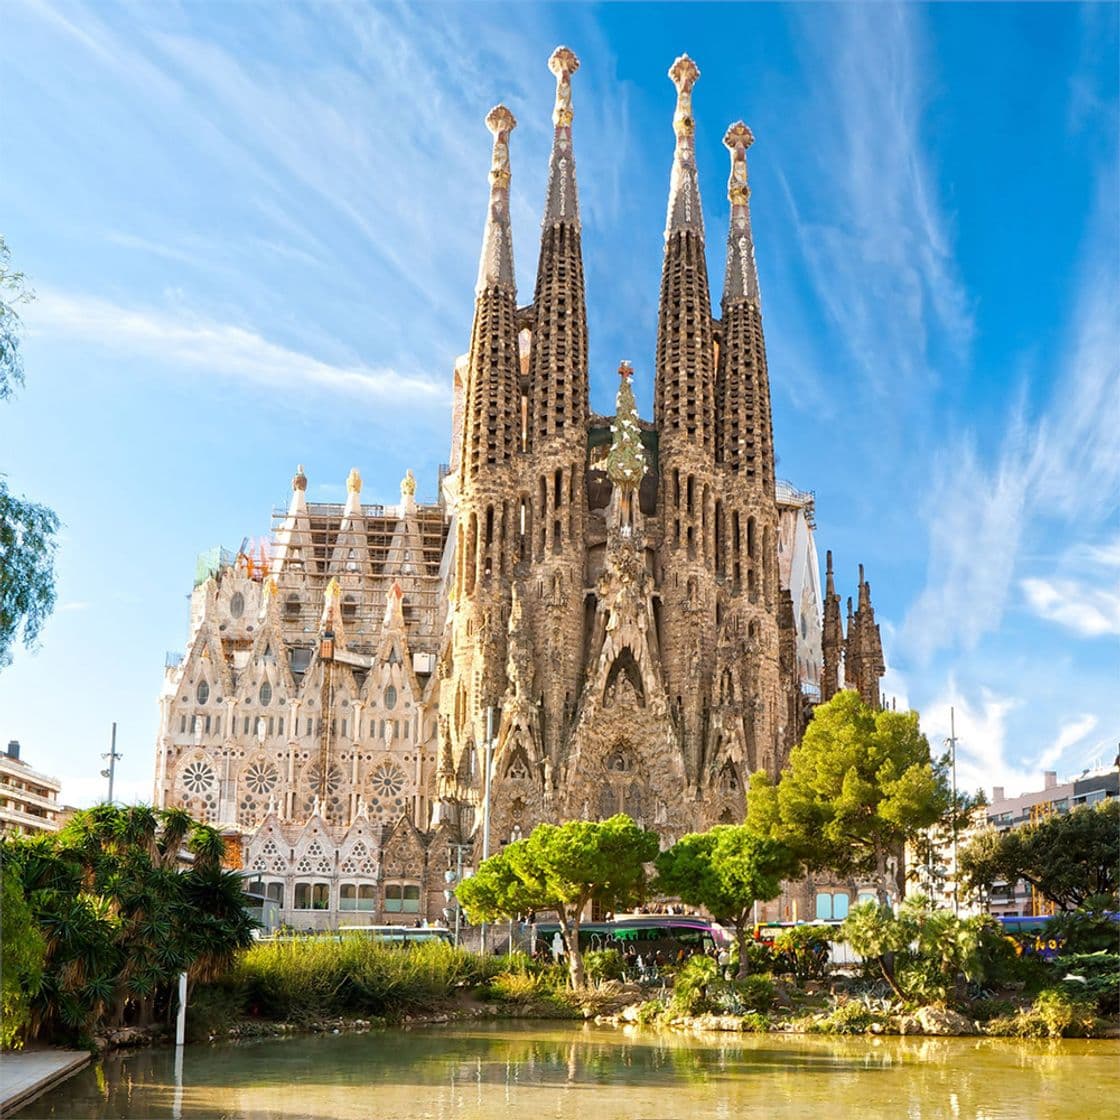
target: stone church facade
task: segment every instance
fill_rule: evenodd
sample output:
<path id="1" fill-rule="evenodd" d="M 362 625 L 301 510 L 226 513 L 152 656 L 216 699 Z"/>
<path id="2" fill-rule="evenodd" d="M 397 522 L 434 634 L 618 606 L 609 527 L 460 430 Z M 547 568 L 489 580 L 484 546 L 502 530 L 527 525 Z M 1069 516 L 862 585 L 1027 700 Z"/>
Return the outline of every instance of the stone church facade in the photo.
<path id="1" fill-rule="evenodd" d="M 157 751 L 156 803 L 182 805 L 228 832 L 232 849 L 296 927 L 438 918 L 445 907 L 446 870 L 481 857 L 486 816 L 490 852 L 546 821 L 597 819 L 625 811 L 670 842 L 687 832 L 742 818 L 750 772 L 779 771 L 816 701 L 849 682 L 877 704 L 883 654 L 865 580 L 844 635 L 830 561 L 822 601 L 814 546 L 812 497 L 776 480 L 769 384 L 750 218 L 746 154 L 754 138 L 741 121 L 728 128 L 730 222 L 719 318 L 712 315 L 691 106 L 698 68 L 684 55 L 671 68 L 676 110 L 655 360 L 653 422 L 637 416 L 629 363 L 621 363 L 615 416 L 590 412 L 588 348 L 571 92 L 577 57 L 560 47 L 548 62 L 556 80 L 553 142 L 533 301 L 517 302 L 509 214 L 511 112 L 499 105 L 485 119 L 493 138 L 490 187 L 469 351 L 455 367 L 451 451 L 437 500 L 418 503 L 410 471 L 397 506 L 363 505 L 358 472 L 351 471 L 345 507 L 308 502 L 302 467 L 268 543 L 203 563 L 193 592 L 189 649 L 166 668 Z"/>

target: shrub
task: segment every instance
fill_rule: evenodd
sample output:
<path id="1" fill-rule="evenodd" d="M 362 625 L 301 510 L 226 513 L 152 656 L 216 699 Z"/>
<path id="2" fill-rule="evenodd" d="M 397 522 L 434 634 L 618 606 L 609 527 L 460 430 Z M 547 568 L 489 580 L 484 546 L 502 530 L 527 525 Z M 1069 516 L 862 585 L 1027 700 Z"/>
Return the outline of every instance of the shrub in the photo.
<path id="1" fill-rule="evenodd" d="M 1028 1038 L 1090 1037 L 1096 1033 L 1097 1025 L 1094 1000 L 1073 997 L 1053 988 L 1040 993 L 1032 1007 L 1021 1010 L 1015 1014 L 994 1019 L 987 1025 L 988 1033 L 1001 1036 Z"/>
<path id="2" fill-rule="evenodd" d="M 862 1002 L 855 999 L 837 1004 L 829 1014 L 822 1019 L 814 1019 L 806 1026 L 810 1033 L 848 1034 L 865 1034 L 879 1018 Z"/>
<path id="3" fill-rule="evenodd" d="M 826 926 L 800 925 L 784 930 L 775 940 L 774 945 L 777 955 L 775 969 L 792 973 L 799 982 L 814 979 L 822 979 L 827 976 L 829 967 L 831 929 Z"/>
<path id="4" fill-rule="evenodd" d="M 625 975 L 625 962 L 621 953 L 616 949 L 604 949 L 587 952 L 584 956 L 584 962 L 586 973 L 589 979 L 596 982 L 601 982 L 607 980 L 622 980 Z"/>
<path id="5" fill-rule="evenodd" d="M 1058 958 L 1048 966 L 1052 976 L 1060 977 L 1056 987 L 1071 998 L 1095 1001 L 1098 1012 L 1103 1015 L 1114 1015 L 1120 1012 L 1120 953 L 1102 952 L 1072 954 Z"/>
<path id="6" fill-rule="evenodd" d="M 637 1020 L 639 1025 L 648 1026 L 657 1022 L 667 1010 L 667 1006 L 663 1000 L 653 999 L 644 1002 L 639 1006 Z"/>
<path id="7" fill-rule="evenodd" d="M 748 973 L 770 973 L 776 970 L 777 964 L 777 955 L 771 943 L 763 941 L 747 941 L 746 946 L 747 968 Z M 731 959 L 732 975 L 736 974 L 738 964 L 737 953 L 737 948 L 733 946 L 730 953 Z"/>
<path id="8" fill-rule="evenodd" d="M 770 1025 L 766 1016 L 758 1012 L 748 1012 L 742 1016 L 741 1022 L 742 1024 L 741 1028 L 744 1032 L 757 1033 L 768 1033 Z"/>
<path id="9" fill-rule="evenodd" d="M 696 955 L 685 961 L 678 971 L 675 978 L 672 1001 L 672 1010 L 679 1015 L 694 1015 L 706 1009 L 707 1001 L 707 990 L 716 978 L 718 970 L 717 963 L 707 956 Z"/>
<path id="10" fill-rule="evenodd" d="M 775 1005 L 775 986 L 770 976 L 750 975 L 742 980 L 719 983 L 713 986 L 711 993 L 711 1001 L 714 1007 L 720 1011 L 729 1014 L 744 1015 L 750 1012 L 767 1012 Z"/>

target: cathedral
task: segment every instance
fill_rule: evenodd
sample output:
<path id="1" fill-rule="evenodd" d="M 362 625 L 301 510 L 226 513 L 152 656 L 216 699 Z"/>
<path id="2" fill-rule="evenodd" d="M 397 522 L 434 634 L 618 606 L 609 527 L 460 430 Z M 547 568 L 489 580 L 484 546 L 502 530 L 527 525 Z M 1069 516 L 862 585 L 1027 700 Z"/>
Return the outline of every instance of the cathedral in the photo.
<path id="1" fill-rule="evenodd" d="M 691 103 L 699 68 L 684 55 L 668 71 L 676 96 L 650 423 L 637 415 L 630 363 L 620 363 L 614 416 L 590 410 L 587 325 L 573 129 L 572 81 L 579 59 L 563 46 L 548 61 L 556 82 L 553 137 L 533 302 L 518 303 L 509 215 L 513 113 L 499 105 L 485 117 L 492 139 L 490 186 L 468 353 L 454 366 L 451 447 L 434 496 L 420 501 L 409 471 L 396 506 L 363 504 L 358 471 L 348 476 L 346 505 L 308 502 L 302 466 L 267 541 L 199 558 L 186 654 L 169 657 L 161 701 L 155 789 L 157 805 L 180 805 L 223 828 L 233 863 L 245 868 L 297 929 L 441 917 L 447 873 L 528 833 L 537 823 L 628 814 L 670 843 L 687 832 L 742 819 L 750 773 L 778 773 L 816 703 L 849 686 L 877 706 L 884 661 L 868 585 L 860 571 L 856 610 L 843 621 L 830 556 L 822 595 L 814 539 L 814 497 L 776 478 L 769 384 L 750 216 L 747 154 L 754 137 L 741 121 L 728 127 L 730 219 L 719 317 L 712 315 Z"/>

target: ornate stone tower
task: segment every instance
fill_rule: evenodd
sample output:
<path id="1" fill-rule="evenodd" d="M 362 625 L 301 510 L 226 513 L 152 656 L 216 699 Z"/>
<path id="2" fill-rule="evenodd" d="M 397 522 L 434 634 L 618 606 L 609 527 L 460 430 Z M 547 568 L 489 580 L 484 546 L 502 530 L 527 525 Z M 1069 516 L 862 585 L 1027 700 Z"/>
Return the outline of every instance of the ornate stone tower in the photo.
<path id="1" fill-rule="evenodd" d="M 509 215 L 510 162 L 509 137 L 517 122 L 508 108 L 498 105 L 485 118 L 493 139 L 489 206 L 482 247 L 467 368 L 458 477 L 458 502 L 450 631 L 441 659 L 439 789 L 444 796 L 473 801 L 480 785 L 481 747 L 487 735 L 487 713 L 501 702 L 505 689 L 506 631 L 512 568 L 518 557 L 518 496 L 521 492 L 522 404 L 514 264 Z"/>
<path id="2" fill-rule="evenodd" d="M 579 68 L 579 59 L 567 47 L 559 47 L 548 61 L 556 80 L 554 126 L 534 301 L 528 317 L 531 325 L 527 391 L 525 482 L 519 513 L 526 528 L 520 561 L 526 638 L 548 667 L 535 681 L 535 696 L 540 705 L 539 736 L 550 767 L 563 760 L 580 685 L 584 609 L 585 479 L 588 430 L 588 348 L 579 209 L 572 135 L 571 77 Z"/>
<path id="3" fill-rule="evenodd" d="M 675 147 L 670 182 L 656 349 L 654 398 L 659 452 L 659 510 L 663 527 L 656 565 L 660 591 L 660 635 L 672 715 L 685 757 L 686 770 L 694 790 L 702 769 L 711 691 L 711 667 L 717 621 L 714 552 L 715 417 L 713 324 L 705 258 L 704 230 L 695 157 L 691 93 L 700 71 L 687 55 L 680 56 L 668 72 L 678 93 L 674 119 Z"/>

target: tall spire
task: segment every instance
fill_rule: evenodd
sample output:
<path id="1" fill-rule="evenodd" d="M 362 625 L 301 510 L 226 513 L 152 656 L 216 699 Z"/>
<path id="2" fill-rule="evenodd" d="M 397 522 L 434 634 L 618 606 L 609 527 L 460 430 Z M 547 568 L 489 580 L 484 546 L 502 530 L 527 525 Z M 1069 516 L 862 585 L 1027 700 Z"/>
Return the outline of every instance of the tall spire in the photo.
<path id="1" fill-rule="evenodd" d="M 555 50 L 547 63 L 556 80 L 554 130 L 534 300 L 534 314 L 528 385 L 527 443 L 536 449 L 558 436 L 570 441 L 581 462 L 585 452 L 585 426 L 588 413 L 588 346 L 579 211 L 572 133 L 573 120 L 571 78 L 580 66 L 577 56 L 563 45 Z"/>
<path id="2" fill-rule="evenodd" d="M 696 80 L 700 77 L 700 70 L 686 53 L 675 60 L 668 73 L 677 90 L 677 102 L 673 122 L 676 144 L 671 175 L 665 234 L 666 240 L 676 231 L 688 229 L 703 237 L 704 232 L 695 156 L 694 138 L 695 122 L 692 114 L 691 93 Z"/>
<path id="3" fill-rule="evenodd" d="M 759 290 L 750 220 L 749 202 L 750 192 L 747 175 L 746 151 L 754 141 L 753 133 L 741 120 L 729 126 L 723 142 L 731 154 L 731 167 L 728 185 L 728 196 L 731 206 L 723 300 L 724 307 L 743 299 L 759 304 Z"/>
<path id="4" fill-rule="evenodd" d="M 485 122 L 493 137 L 492 163 L 490 173 L 490 195 L 488 216 L 484 234 L 476 291 L 480 294 L 488 287 L 496 286 L 511 290 L 515 290 L 515 279 L 509 209 L 510 164 L 509 155 L 509 137 L 517 122 L 510 110 L 501 104 L 489 111 Z"/>
<path id="5" fill-rule="evenodd" d="M 821 701 L 829 701 L 839 689 L 839 669 L 843 643 L 843 633 L 840 609 L 840 598 L 835 589 L 831 550 L 826 553 L 826 586 L 823 615 L 822 643 L 823 667 L 821 682 Z"/>
<path id="6" fill-rule="evenodd" d="M 750 222 L 746 153 L 755 137 L 741 120 L 730 125 L 723 140 L 732 160 L 728 185 L 730 216 L 722 310 L 719 368 L 716 379 L 716 459 L 768 497 L 773 494 L 774 482 L 774 457 L 768 373 L 761 319 L 759 288 Z"/>
<path id="7" fill-rule="evenodd" d="M 509 214 L 509 136 L 516 123 L 512 113 L 500 104 L 488 113 L 485 124 L 494 137 L 490 175 L 490 198 L 480 261 L 474 320 L 469 353 L 461 465 L 465 488 L 483 467 L 510 461 L 519 444 L 521 423 L 515 280 Z"/>
<path id="8" fill-rule="evenodd" d="M 681 440 L 708 450 L 714 449 L 714 365 L 711 306 L 704 250 L 703 224 L 695 160 L 691 93 L 700 71 L 687 55 L 680 55 L 668 72 L 678 93 L 673 123 L 676 141 L 670 184 L 657 339 L 655 413 L 664 446 Z"/>
<path id="9" fill-rule="evenodd" d="M 572 222 L 579 228 L 579 212 L 571 129 L 573 117 L 571 94 L 571 77 L 579 68 L 579 58 L 568 48 L 560 45 L 548 59 L 549 70 L 556 76 L 556 91 L 553 115 L 554 136 L 549 168 L 549 177 L 544 218 L 542 223 L 545 227 L 566 221 Z"/>

